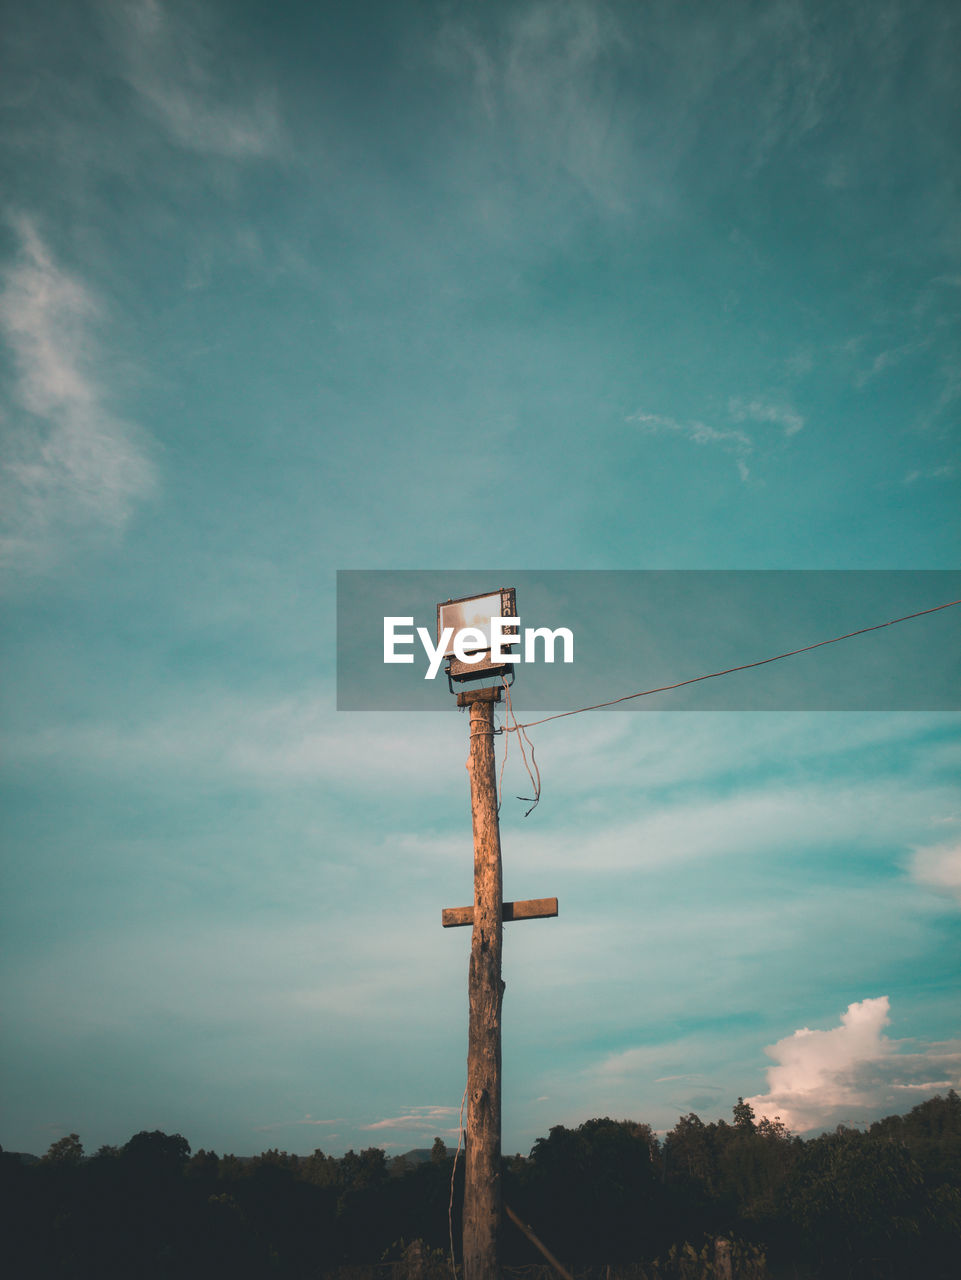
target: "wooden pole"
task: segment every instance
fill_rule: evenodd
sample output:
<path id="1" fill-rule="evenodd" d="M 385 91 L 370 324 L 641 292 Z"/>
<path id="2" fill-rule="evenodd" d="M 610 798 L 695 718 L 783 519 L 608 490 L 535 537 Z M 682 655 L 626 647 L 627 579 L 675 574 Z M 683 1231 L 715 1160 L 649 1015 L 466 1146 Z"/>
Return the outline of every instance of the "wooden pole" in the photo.
<path id="1" fill-rule="evenodd" d="M 497 1250 L 501 1213 L 501 1009 L 504 986 L 502 979 L 502 874 L 493 732 L 494 705 L 501 697 L 499 688 L 483 688 L 458 694 L 458 705 L 470 707 L 470 748 L 468 764 L 470 778 L 474 845 L 474 898 L 472 944 L 469 974 L 469 1019 L 467 1129 L 463 1223 L 463 1254 L 464 1280 L 499 1280 Z"/>

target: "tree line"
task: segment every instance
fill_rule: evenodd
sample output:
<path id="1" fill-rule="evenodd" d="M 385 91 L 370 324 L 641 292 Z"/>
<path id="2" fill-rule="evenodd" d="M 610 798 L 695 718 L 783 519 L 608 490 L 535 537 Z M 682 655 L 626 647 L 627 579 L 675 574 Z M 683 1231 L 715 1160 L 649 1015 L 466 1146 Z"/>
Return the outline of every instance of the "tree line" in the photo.
<path id="1" fill-rule="evenodd" d="M 529 1152 L 503 1160 L 503 1200 L 573 1270 L 621 1268 L 624 1275 L 695 1276 L 715 1274 L 692 1261 L 706 1242 L 721 1237 L 733 1242 L 734 1275 L 804 1275 L 823 1280 L 894 1280 L 905 1275 L 952 1278 L 961 1252 L 961 1100 L 953 1090 L 862 1130 L 843 1128 L 806 1141 L 791 1135 L 780 1121 L 759 1120 L 740 1098 L 731 1121 L 704 1122 L 692 1112 L 660 1138 L 645 1124 L 601 1117 L 574 1128 L 555 1126 Z M 104 1280 L 114 1277 L 238 1277 L 314 1278 L 357 1267 L 372 1268 L 400 1258 L 407 1242 L 422 1241 L 420 1256 L 449 1275 L 449 1211 L 453 1186 L 454 1241 L 458 1241 L 464 1170 L 438 1137 L 429 1160 L 414 1164 L 388 1160 L 382 1148 L 298 1157 L 273 1148 L 251 1159 L 192 1149 L 182 1135 L 142 1131 L 120 1148 L 107 1146 L 87 1157 L 77 1134 L 61 1138 L 38 1162 L 0 1153 L 0 1184 L 8 1274 Z M 543 1261 L 520 1231 L 506 1221 L 500 1250 L 504 1265 L 523 1266 Z"/>

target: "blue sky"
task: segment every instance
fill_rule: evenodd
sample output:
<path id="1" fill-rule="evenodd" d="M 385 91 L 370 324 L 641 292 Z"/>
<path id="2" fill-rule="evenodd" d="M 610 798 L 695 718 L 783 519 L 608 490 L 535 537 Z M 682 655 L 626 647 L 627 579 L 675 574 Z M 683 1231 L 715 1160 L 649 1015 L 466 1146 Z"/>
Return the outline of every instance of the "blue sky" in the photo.
<path id="1" fill-rule="evenodd" d="M 91 1149 L 158 1127 L 217 1150 L 407 1148 L 456 1133 L 466 1056 L 466 931 L 441 931 L 440 908 L 470 901 L 470 831 L 461 716 L 335 711 L 335 574 L 338 569 L 955 569 L 958 565 L 959 31 L 957 7 L 947 3 L 403 3 L 361 5 L 42 1 L 6 14 L 0 145 L 0 397 L 3 600 L 3 1147 L 39 1152 L 71 1130 Z M 524 1151 L 551 1126 L 607 1113 L 670 1128 L 679 1114 L 726 1115 L 740 1093 L 804 1130 L 896 1112 L 961 1080 L 957 981 L 961 864 L 956 712 L 657 712 L 576 717 L 535 731 L 544 799 L 524 820 L 526 775 L 509 759 L 502 833 L 508 897 L 559 896 L 561 916 L 506 930 L 504 1147 Z"/>

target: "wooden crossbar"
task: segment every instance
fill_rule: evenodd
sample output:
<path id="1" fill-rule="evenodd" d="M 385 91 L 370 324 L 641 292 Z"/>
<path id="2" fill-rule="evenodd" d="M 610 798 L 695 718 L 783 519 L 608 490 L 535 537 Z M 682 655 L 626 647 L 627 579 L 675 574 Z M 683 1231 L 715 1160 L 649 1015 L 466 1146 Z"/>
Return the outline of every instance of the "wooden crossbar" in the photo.
<path id="1" fill-rule="evenodd" d="M 558 916 L 558 898 L 543 898 L 516 902 L 503 902 L 502 907 L 502 919 L 505 923 L 518 920 L 553 917 Z M 442 913 L 442 925 L 446 928 L 473 925 L 474 906 L 444 909 Z"/>

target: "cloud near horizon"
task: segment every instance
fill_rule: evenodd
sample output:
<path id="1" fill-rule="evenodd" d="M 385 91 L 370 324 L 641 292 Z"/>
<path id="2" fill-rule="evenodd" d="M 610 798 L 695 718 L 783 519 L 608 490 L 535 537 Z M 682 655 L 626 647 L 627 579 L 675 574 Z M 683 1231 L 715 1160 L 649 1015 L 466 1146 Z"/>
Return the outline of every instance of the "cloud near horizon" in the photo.
<path id="1" fill-rule="evenodd" d="M 383 1130 L 418 1133 L 437 1133 L 458 1134 L 458 1126 L 450 1123 L 451 1119 L 459 1115 L 459 1108 L 452 1106 L 428 1105 L 408 1108 L 402 1115 L 387 1118 L 361 1126 L 365 1131 Z"/>
<path id="2" fill-rule="evenodd" d="M 926 1097 L 961 1085 L 961 1041 L 922 1045 L 918 1052 L 906 1052 L 902 1046 L 910 1042 L 891 1040 L 882 1033 L 891 1020 L 889 997 L 882 996 L 851 1003 L 842 1015 L 840 1025 L 825 1031 L 803 1027 L 764 1050 L 776 1063 L 767 1069 L 768 1093 L 747 1098 L 758 1117 L 779 1117 L 794 1133 L 806 1133 L 831 1128 L 840 1123 L 851 1126 L 865 1124 L 887 1114 L 903 1112 Z"/>

